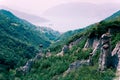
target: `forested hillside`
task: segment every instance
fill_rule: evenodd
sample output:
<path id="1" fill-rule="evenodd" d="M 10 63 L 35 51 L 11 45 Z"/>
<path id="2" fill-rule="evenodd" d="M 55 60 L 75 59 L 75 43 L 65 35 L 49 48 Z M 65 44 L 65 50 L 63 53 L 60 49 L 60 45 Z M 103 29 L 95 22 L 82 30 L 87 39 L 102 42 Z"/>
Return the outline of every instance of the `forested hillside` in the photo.
<path id="1" fill-rule="evenodd" d="M 98 69 L 99 63 L 98 63 L 101 51 L 101 49 L 97 50 L 92 58 L 92 64 L 87 66 L 87 62 L 90 58 L 90 53 L 92 53 L 97 47 L 97 46 L 93 44 L 99 42 L 100 39 L 101 41 L 101 37 L 104 33 L 108 33 L 111 35 L 110 44 L 111 52 L 115 47 L 115 46 L 120 40 L 120 16 L 119 11 L 114 14 L 107 19 L 106 17 L 106 19 L 102 21 L 91 25 L 83 29 L 79 29 L 75 31 L 70 31 L 65 33 L 61 35 L 57 32 L 53 32 L 49 28 L 49 32 L 47 28 L 37 28 L 33 25 L 26 21 L 18 18 L 11 13 L 7 11 L 3 10 L 0 10 L 0 62 L 0 79 L 3 80 L 113 80 L 116 71 L 115 68 L 111 67 L 111 66 L 104 71 L 99 71 Z M 17 70 L 21 68 L 20 66 L 26 67 L 25 64 L 31 64 L 26 62 L 30 60 L 34 60 L 34 62 L 30 68 L 29 72 L 23 73 L 18 73 Z M 41 54 L 39 59 L 34 58 L 34 57 L 38 51 L 38 47 L 41 43 L 45 49 Z M 109 48 L 105 46 L 106 51 Z"/>
<path id="2" fill-rule="evenodd" d="M 15 16 L 15 15 L 8 11 L 4 10 L 0 10 L 0 73 L 3 77 L 5 76 L 4 73 L 1 73 L 2 72 L 4 72 L 8 74 L 7 72 L 11 69 L 14 69 L 19 66 L 24 64 L 27 60 L 35 56 L 38 52 L 38 48 L 41 43 L 45 49 L 47 47 L 51 44 L 51 40 L 52 41 L 58 36 L 59 36 L 59 31 L 57 35 L 52 38 L 47 35 L 53 36 L 55 34 L 48 32 L 47 34 L 47 31 L 51 31 L 51 30 L 48 29 L 46 30 L 41 29 L 39 31 L 36 26 L 26 21 Z M 43 32 L 46 31 L 46 33 Z M 57 32 L 55 31 L 53 31 L 53 32 Z"/>

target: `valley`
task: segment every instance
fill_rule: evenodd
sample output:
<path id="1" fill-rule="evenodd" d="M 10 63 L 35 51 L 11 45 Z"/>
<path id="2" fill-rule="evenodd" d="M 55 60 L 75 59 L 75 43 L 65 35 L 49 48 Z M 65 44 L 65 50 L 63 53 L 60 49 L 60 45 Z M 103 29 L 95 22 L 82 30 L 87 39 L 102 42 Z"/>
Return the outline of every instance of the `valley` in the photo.
<path id="1" fill-rule="evenodd" d="M 117 77 L 115 76 L 120 76 L 115 74 L 119 72 L 119 62 L 120 48 L 119 44 L 120 38 L 120 11 L 115 12 L 114 14 L 103 20 L 99 22 L 93 24 L 86 27 L 71 31 L 68 31 L 62 34 L 59 32 L 51 29 L 51 28 L 39 26 L 39 27 L 27 21 L 16 16 L 12 13 L 9 11 L 1 9 L 0 12 L 0 80 L 113 80 Z M 30 63 L 30 68 L 31 69 L 26 72 L 25 73 L 23 67 L 27 66 L 28 67 Z M 102 57 L 99 56 L 103 54 L 111 54 L 109 56 L 105 55 L 105 57 L 100 58 Z M 107 62 L 103 59 L 106 59 L 111 60 Z M 22 72 L 17 72 L 20 68 Z M 109 66 L 106 64 L 111 63 Z M 101 63 L 100 62 L 99 58 L 100 60 L 101 58 Z M 103 62 L 104 65 L 102 65 Z M 101 68 L 100 65 L 102 66 Z"/>

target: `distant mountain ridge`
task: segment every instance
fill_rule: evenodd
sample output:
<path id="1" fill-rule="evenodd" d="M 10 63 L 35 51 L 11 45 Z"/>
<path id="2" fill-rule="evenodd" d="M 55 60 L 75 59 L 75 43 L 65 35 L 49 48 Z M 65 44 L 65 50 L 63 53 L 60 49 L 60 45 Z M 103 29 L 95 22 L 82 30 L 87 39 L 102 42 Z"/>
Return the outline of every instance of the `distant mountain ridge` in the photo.
<path id="1" fill-rule="evenodd" d="M 113 20 L 117 18 L 120 18 L 120 10 L 114 13 L 114 14 L 104 20 L 107 20 L 105 21 L 109 20 Z"/>
<path id="2" fill-rule="evenodd" d="M 53 23 L 55 26 L 59 26 L 61 27 L 60 29 L 64 31 L 67 31 L 63 29 L 65 28 L 63 27 L 65 27 L 70 30 L 81 28 L 85 27 L 89 25 L 100 21 L 111 15 L 115 12 L 119 10 L 120 6 L 119 4 L 105 4 L 107 3 L 103 4 L 98 4 L 86 3 L 82 3 L 77 2 L 73 3 L 67 3 L 58 5 L 51 8 L 50 8 L 43 13 L 43 16 L 50 20 L 52 24 Z"/>
<path id="3" fill-rule="evenodd" d="M 52 29 L 48 27 L 40 26 L 38 26 L 37 29 L 38 30 L 41 32 L 43 32 L 48 39 L 49 37 L 49 40 L 54 41 L 61 35 L 61 33 Z"/>
<path id="4" fill-rule="evenodd" d="M 49 20 L 45 18 L 38 16 L 26 13 L 19 11 L 8 8 L 4 6 L 0 6 L 0 9 L 4 9 L 10 11 L 16 15 L 17 16 L 28 21 L 32 23 L 39 23 L 37 22 L 42 23 L 49 22 Z"/>
<path id="5" fill-rule="evenodd" d="M 5 10 L 0 10 L 1 17 L 1 21 L 6 21 L 1 24 L 5 26 L 2 27 L 7 30 L 6 32 L 7 34 L 19 39 L 23 41 L 24 40 L 29 43 L 33 43 L 34 45 L 39 44 L 43 41 L 44 42 L 46 42 L 51 43 L 48 41 L 46 40 L 48 39 L 44 40 L 44 38 L 46 36 L 42 35 L 38 35 L 41 33 L 42 34 L 41 32 L 35 30 L 36 28 L 36 26 L 32 24 L 30 24 L 30 23 L 15 16 L 10 12 Z M 39 39 L 38 41 L 34 41 L 38 39 Z M 44 36 L 44 37 L 40 37 L 43 36 Z M 12 30 L 14 31 L 11 31 Z M 32 32 L 34 33 L 31 33 Z"/>

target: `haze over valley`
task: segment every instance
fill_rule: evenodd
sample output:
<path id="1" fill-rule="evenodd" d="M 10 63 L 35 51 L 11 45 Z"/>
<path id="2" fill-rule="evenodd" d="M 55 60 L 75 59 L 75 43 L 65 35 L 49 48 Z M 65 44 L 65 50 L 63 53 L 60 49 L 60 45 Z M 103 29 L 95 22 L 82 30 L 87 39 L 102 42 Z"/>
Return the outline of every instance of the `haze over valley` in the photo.
<path id="1" fill-rule="evenodd" d="M 24 3 L 23 6 L 27 6 L 25 8 L 21 7 L 21 5 L 17 3 L 21 3 L 25 1 L 18 1 L 13 2 L 17 5 L 10 6 L 14 3 L 8 2 L 8 4 L 5 4 L 4 0 L 3 3 L 4 4 L 0 3 L 2 6 L 0 6 L 1 8 L 6 9 L 12 12 L 17 16 L 21 18 L 25 19 L 34 24 L 40 26 L 44 26 L 49 27 L 60 32 L 65 32 L 71 30 L 73 30 L 85 27 L 92 24 L 100 21 L 106 18 L 119 10 L 120 4 L 119 6 L 119 2 L 113 2 L 111 1 L 107 2 L 101 1 L 96 2 L 90 1 L 92 2 L 86 1 L 82 1 L 84 2 L 77 0 L 79 1 L 75 0 L 77 1 L 68 1 L 64 2 L 60 1 L 60 3 L 54 2 L 54 0 L 52 4 L 52 2 L 48 3 L 44 1 L 42 2 L 46 5 L 38 5 L 42 3 L 40 2 L 39 2 L 35 4 L 35 2 L 32 3 L 32 1 L 28 3 Z M 30 5 L 33 5 L 33 7 L 29 7 Z M 51 4 L 52 5 L 47 5 L 47 4 Z M 17 9 L 18 8 L 20 9 Z"/>

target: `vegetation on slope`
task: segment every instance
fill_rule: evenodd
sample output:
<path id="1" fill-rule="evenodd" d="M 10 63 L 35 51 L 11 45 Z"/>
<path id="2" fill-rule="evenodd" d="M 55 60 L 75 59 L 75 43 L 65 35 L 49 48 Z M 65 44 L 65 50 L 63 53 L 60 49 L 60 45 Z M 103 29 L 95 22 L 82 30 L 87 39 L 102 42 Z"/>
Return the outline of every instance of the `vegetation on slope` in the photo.
<path id="1" fill-rule="evenodd" d="M 79 68 L 76 70 L 74 70 L 70 73 L 64 77 L 63 76 L 64 72 L 68 69 L 70 64 L 75 61 L 77 60 L 88 59 L 89 55 L 92 51 L 92 49 L 89 49 L 85 51 L 83 49 L 85 42 L 87 38 L 83 40 L 79 43 L 76 45 L 70 50 L 62 57 L 53 56 L 49 57 L 48 58 L 44 57 L 40 60 L 36 61 L 34 65 L 32 67 L 31 71 L 27 74 L 23 76 L 24 75 L 16 75 L 15 69 L 17 65 L 18 67 L 20 62 L 20 64 L 24 63 L 23 59 L 24 60 L 30 57 L 36 50 L 34 46 L 38 44 L 37 43 L 33 44 L 34 43 L 30 41 L 27 41 L 26 36 L 22 38 L 22 39 L 18 37 L 20 34 L 14 33 L 14 34 L 6 30 L 10 27 L 10 31 L 11 31 L 13 27 L 8 26 L 7 27 L 6 29 L 4 29 L 5 27 L 3 26 L 9 25 L 11 24 L 10 23 L 8 22 L 12 20 L 5 21 L 9 24 L 4 25 L 6 24 L 5 23 L 2 19 L 0 20 L 3 25 L 0 25 L 1 26 L 1 32 L 0 36 L 2 39 L 0 38 L 1 43 L 3 44 L 1 45 L 0 46 L 0 50 L 1 48 L 2 52 L 0 52 L 0 63 L 1 68 L 0 79 L 3 80 L 44 80 L 111 80 L 114 78 L 115 74 L 115 70 L 111 69 L 109 69 L 102 73 L 98 71 L 97 72 L 98 66 L 98 60 L 100 52 L 100 51 L 97 52 L 93 59 L 94 63 L 94 66 L 87 66 Z M 107 31 L 110 27 L 112 31 L 112 48 L 114 47 L 116 43 L 120 40 L 120 21 L 118 18 L 111 21 L 103 21 L 99 23 L 93 25 L 89 28 L 85 30 L 81 33 L 79 33 L 72 37 L 67 41 L 67 39 L 66 38 L 65 44 L 68 44 L 73 41 L 77 39 L 82 36 L 87 36 L 88 38 L 92 37 L 96 37 L 100 38 L 100 36 Z M 54 50 L 51 46 L 52 52 L 57 53 L 57 51 L 61 49 L 61 43 L 60 45 L 58 44 L 60 46 L 56 46 Z M 6 66 L 12 65 L 8 71 L 6 70 L 9 68 L 3 69 L 2 69 L 4 65 L 8 65 Z M 35 38 L 32 36 L 35 40 L 38 40 L 38 38 Z M 35 35 L 38 35 L 39 32 L 36 33 Z M 29 31 L 33 33 L 35 32 L 33 31 Z M 28 55 L 26 56 L 23 54 L 27 54 Z M 22 30 L 21 28 L 17 30 Z M 5 39 L 7 39 L 6 43 L 5 40 Z M 22 60 L 20 61 L 22 62 L 18 61 L 18 60 Z M 2 18 L 4 16 L 3 14 Z M 34 30 L 34 29 L 35 28 L 31 29 Z M 30 53 L 30 56 L 27 56 L 29 55 Z M 3 42 L 4 40 L 4 43 L 2 43 Z M 12 61 L 13 63 L 10 62 Z M 6 19 L 8 19 L 7 17 Z M 13 24 L 15 25 L 17 24 Z M 15 27 L 17 26 L 13 26 Z M 32 47 L 34 48 L 31 48 Z M 17 54 L 19 55 L 16 55 Z"/>
<path id="2" fill-rule="evenodd" d="M 95 66 L 87 66 L 80 68 L 79 68 L 76 70 L 74 70 L 64 77 L 63 76 L 64 73 L 68 68 L 71 63 L 77 60 L 88 59 L 89 55 L 89 54 L 92 50 L 90 49 L 86 51 L 83 51 L 82 49 L 85 43 L 85 40 L 82 41 L 82 42 L 72 48 L 72 50 L 68 51 L 68 53 L 64 54 L 66 55 L 62 57 L 52 56 L 47 58 L 43 57 L 42 59 L 37 61 L 34 65 L 32 69 L 29 73 L 24 76 L 20 77 L 14 77 L 21 80 L 34 80 L 32 79 L 41 80 L 111 80 L 115 77 L 114 72 L 114 70 L 109 69 L 106 71 L 102 73 L 101 74 L 98 70 L 97 72 L 98 66 L 99 51 L 94 57 L 93 60 L 95 64 L 93 65 Z M 76 50 L 79 48 L 79 49 L 77 52 Z"/>
<path id="3" fill-rule="evenodd" d="M 82 28 L 84 29 L 79 29 L 71 31 L 68 31 L 62 34 L 57 38 L 56 39 L 55 41 L 57 42 L 55 42 L 48 47 L 49 50 L 50 48 L 50 51 L 57 53 L 61 51 L 62 47 L 66 44 L 67 44 L 67 42 L 71 40 L 68 40 L 72 38 L 70 37 L 74 37 L 72 36 L 79 34 L 77 33 L 81 33 L 86 29 Z M 78 38 L 77 37 L 77 39 L 78 39 Z M 75 40 L 74 39 L 74 41 L 75 41 Z"/>
<path id="4" fill-rule="evenodd" d="M 58 57 L 54 56 L 48 58 L 44 58 L 35 63 L 35 64 L 30 73 L 29 73 L 25 76 L 22 77 L 22 79 L 29 80 L 27 79 L 46 80 L 78 80 L 112 80 L 115 76 L 115 70 L 110 68 L 111 69 L 108 69 L 104 72 L 100 73 L 102 72 L 97 71 L 98 67 L 98 62 L 100 51 L 97 52 L 93 59 L 94 63 L 94 66 L 87 66 L 80 68 L 79 68 L 76 70 L 74 70 L 66 76 L 64 77 L 62 76 L 67 69 L 70 64 L 71 63 L 77 60 L 88 59 L 89 55 L 92 51 L 93 50 L 89 49 L 86 51 L 82 50 L 82 49 L 84 45 L 86 40 L 82 40 L 82 42 L 81 42 L 75 46 L 62 57 Z M 91 25 L 91 27 L 87 29 L 83 32 L 78 34 L 71 38 L 68 42 L 69 43 L 77 39 L 82 36 L 86 36 L 85 35 L 89 38 L 92 37 L 96 37 L 100 38 L 102 34 L 106 33 L 107 32 L 109 28 L 111 28 L 112 40 L 111 38 L 112 49 L 114 48 L 116 43 L 120 40 L 120 21 L 117 17 L 117 19 L 106 21 L 102 21 L 93 25 Z M 57 47 L 56 50 L 60 47 L 55 46 Z"/>
<path id="5" fill-rule="evenodd" d="M 27 60 L 35 56 L 38 51 L 38 48 L 39 44 L 43 44 L 44 48 L 48 47 L 51 43 L 52 39 L 53 39 L 58 36 L 55 36 L 55 37 L 51 39 L 51 42 L 48 37 L 49 36 L 45 36 L 47 35 L 41 31 L 45 31 L 43 30 L 38 30 L 36 26 L 31 24 L 32 23 L 30 23 L 15 16 L 10 12 L 5 10 L 0 10 L 0 80 L 2 76 L 4 79 L 4 76 L 7 77 L 9 76 L 9 71 L 12 69 L 16 69 L 14 68 L 21 66 L 19 65 L 24 65 Z M 48 34 L 52 36 L 54 34 L 50 33 L 52 34 Z M 50 31 L 52 30 L 47 30 Z M 59 33 L 58 34 L 59 36 Z"/>

